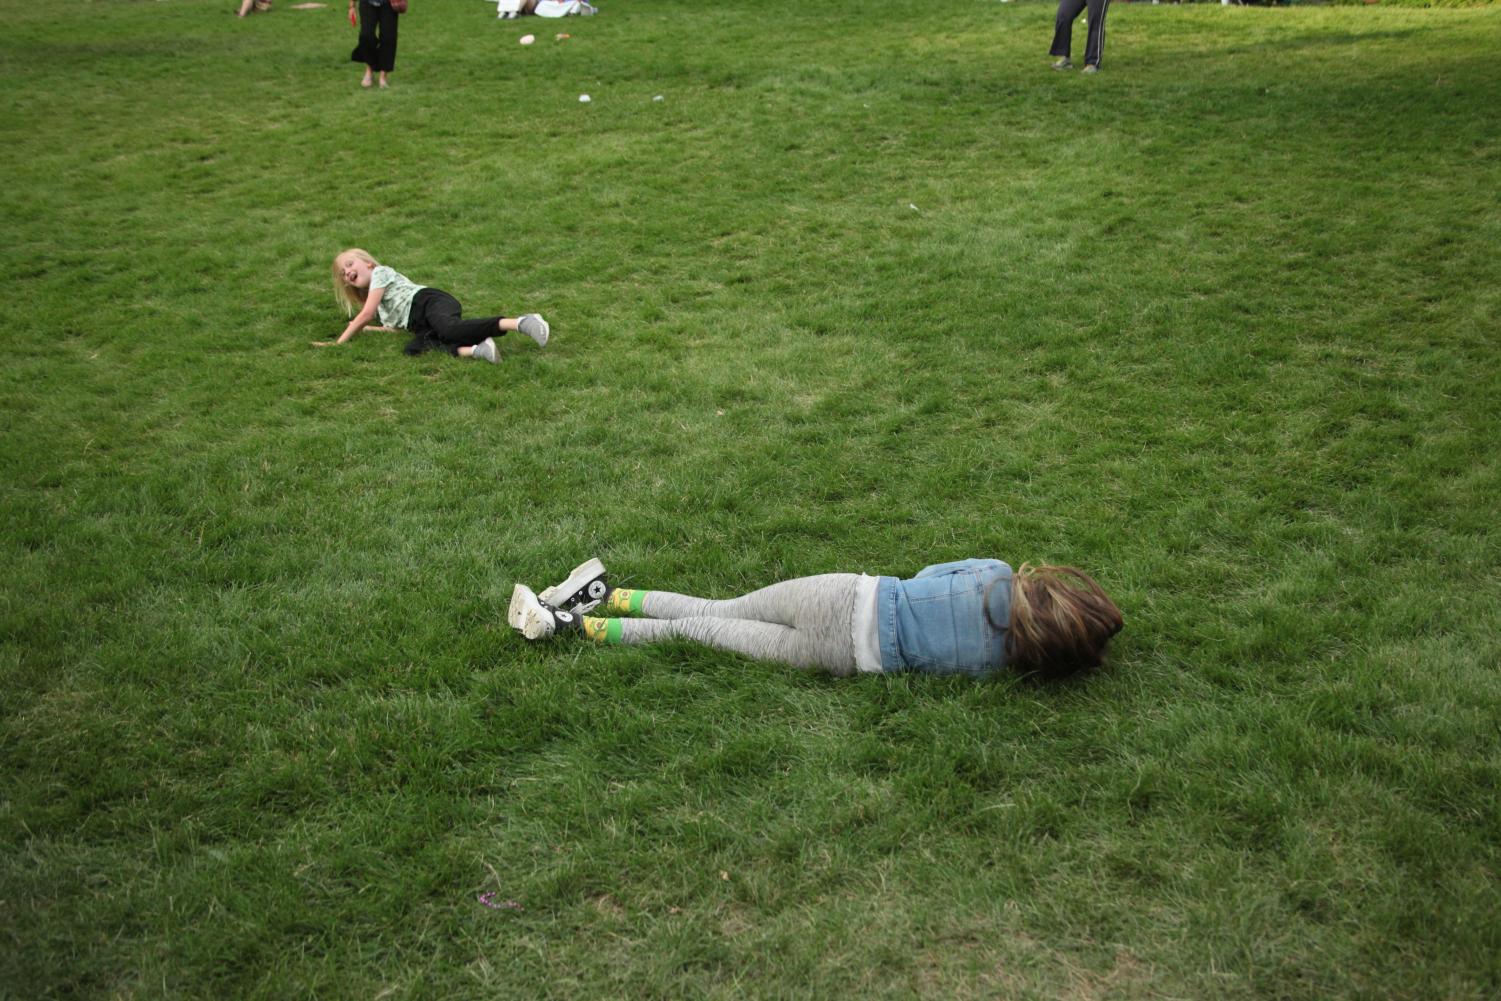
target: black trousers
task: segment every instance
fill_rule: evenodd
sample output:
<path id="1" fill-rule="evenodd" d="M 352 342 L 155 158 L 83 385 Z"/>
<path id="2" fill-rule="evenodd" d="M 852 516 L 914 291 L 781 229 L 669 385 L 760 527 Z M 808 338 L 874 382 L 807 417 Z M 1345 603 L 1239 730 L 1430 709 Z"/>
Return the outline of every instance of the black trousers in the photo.
<path id="1" fill-rule="evenodd" d="M 378 6 L 360 0 L 359 7 L 360 34 L 358 44 L 351 54 L 351 61 L 363 63 L 369 66 L 372 71 L 389 72 L 393 70 L 396 54 L 399 16 L 388 3 Z"/>
<path id="2" fill-rule="evenodd" d="M 1050 52 L 1052 56 L 1071 57 L 1072 25 L 1082 11 L 1088 8 L 1088 23 L 1085 65 L 1099 65 L 1102 58 L 1105 36 L 1105 22 L 1110 0 L 1059 0 L 1055 25 L 1055 35 Z"/>
<path id="3" fill-rule="evenodd" d="M 462 306 L 452 295 L 444 291 L 430 287 L 421 289 L 412 299 L 408 325 L 414 339 L 404 348 L 407 354 L 417 354 L 440 347 L 455 355 L 458 347 L 477 345 L 489 337 L 503 336 L 497 325 L 502 318 L 497 316 L 475 319 L 462 319 Z"/>

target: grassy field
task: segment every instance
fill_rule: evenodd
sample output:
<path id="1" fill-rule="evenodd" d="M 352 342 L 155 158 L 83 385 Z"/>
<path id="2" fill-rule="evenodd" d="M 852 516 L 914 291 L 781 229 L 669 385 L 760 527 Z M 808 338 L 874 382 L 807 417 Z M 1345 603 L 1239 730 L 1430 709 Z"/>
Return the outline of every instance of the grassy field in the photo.
<path id="1" fill-rule="evenodd" d="M 591 21 L 504 23 L 481 3 L 415 0 L 390 92 L 361 91 L 343 8 L 233 18 L 229 2 L 34 2 L 5 10 L 4 365 L 0 370 L 0 996 L 8 998 L 1491 998 L 1501 991 L 1501 448 L 1500 10 L 1114 6 L 1104 74 L 1049 72 L 1049 3 L 609 0 Z M 593 553 L 625 584 L 727 596 L 782 577 L 833 570 L 901 574 L 967 555 L 1075 563 L 1096 573 L 1128 618 L 1107 670 L 1063 687 L 899 677 L 835 681 L 674 644 L 649 651 L 524 644 L 503 622 L 512 583 L 547 584 Z M 370 333 L 339 350 L 310 347 L 341 329 L 327 277 L 332 254 L 351 244 L 459 297 L 474 314 L 544 310 L 555 326 L 548 349 L 507 338 L 500 366 L 402 353 L 398 335 Z"/>

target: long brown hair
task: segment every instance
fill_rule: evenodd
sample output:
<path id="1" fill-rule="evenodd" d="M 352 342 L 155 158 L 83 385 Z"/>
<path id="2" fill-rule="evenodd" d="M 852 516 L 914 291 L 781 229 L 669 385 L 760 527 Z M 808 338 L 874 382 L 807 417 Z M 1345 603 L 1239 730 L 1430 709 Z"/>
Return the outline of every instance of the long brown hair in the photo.
<path id="1" fill-rule="evenodd" d="M 1018 671 L 1052 677 L 1063 677 L 1101 664 L 1107 642 L 1124 626 L 1121 611 L 1092 577 L 1075 567 L 1024 564 L 1013 574 L 1007 647 L 1008 663 Z"/>

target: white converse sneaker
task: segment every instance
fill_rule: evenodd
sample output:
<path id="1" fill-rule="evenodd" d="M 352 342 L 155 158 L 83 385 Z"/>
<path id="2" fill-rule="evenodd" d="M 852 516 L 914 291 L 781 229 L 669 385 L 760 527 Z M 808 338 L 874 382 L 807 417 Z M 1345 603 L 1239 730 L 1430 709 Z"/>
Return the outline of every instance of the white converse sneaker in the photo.
<path id="1" fill-rule="evenodd" d="M 486 338 L 483 342 L 473 347 L 473 357 L 494 364 L 498 363 L 498 350 L 493 338 Z"/>
<path id="2" fill-rule="evenodd" d="M 550 334 L 550 326 L 540 314 L 533 313 L 521 316 L 518 320 L 518 330 L 530 338 L 540 347 L 545 347 L 548 342 Z"/>
<path id="3" fill-rule="evenodd" d="M 584 614 L 594 609 L 605 597 L 608 591 L 604 564 L 597 558 L 591 558 L 574 569 L 565 580 L 544 590 L 538 597 L 539 602 L 580 614 Z"/>
<path id="4" fill-rule="evenodd" d="M 528 640 L 538 640 L 552 636 L 559 628 L 576 627 L 578 619 L 573 613 L 552 608 L 540 602 L 530 588 L 518 583 L 514 587 L 508 615 L 508 622 L 514 628 L 519 629 Z"/>

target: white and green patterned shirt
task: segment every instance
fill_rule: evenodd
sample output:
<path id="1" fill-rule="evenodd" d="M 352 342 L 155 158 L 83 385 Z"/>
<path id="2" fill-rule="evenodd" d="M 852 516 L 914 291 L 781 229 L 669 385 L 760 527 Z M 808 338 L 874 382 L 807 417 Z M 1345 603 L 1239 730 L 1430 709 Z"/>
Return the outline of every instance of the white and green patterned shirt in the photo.
<path id="1" fill-rule="evenodd" d="M 416 293 L 425 287 L 414 283 L 388 266 L 378 266 L 371 272 L 370 289 L 380 288 L 384 291 L 378 306 L 378 315 L 383 326 L 405 329 L 409 326 L 411 304 Z"/>

